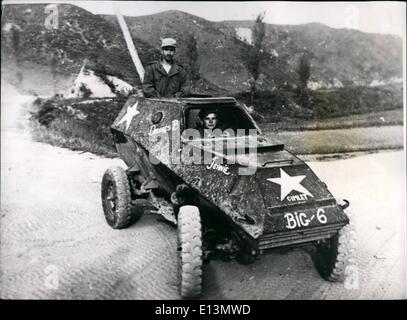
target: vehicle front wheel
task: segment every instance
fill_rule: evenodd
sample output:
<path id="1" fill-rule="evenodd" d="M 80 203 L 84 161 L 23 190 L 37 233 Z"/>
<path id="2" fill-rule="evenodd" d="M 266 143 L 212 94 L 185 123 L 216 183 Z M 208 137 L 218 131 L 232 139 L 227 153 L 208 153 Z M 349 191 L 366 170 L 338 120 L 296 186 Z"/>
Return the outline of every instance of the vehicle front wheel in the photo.
<path id="1" fill-rule="evenodd" d="M 316 257 L 315 264 L 318 271 L 325 280 L 336 282 L 344 280 L 346 273 L 346 269 L 348 265 L 354 261 L 354 227 L 353 222 L 351 219 L 349 223 L 345 226 L 336 234 L 330 238 L 317 244 L 316 249 Z"/>
<path id="2" fill-rule="evenodd" d="M 177 247 L 178 251 L 178 271 L 180 295 L 184 298 L 196 298 L 201 295 L 202 285 L 202 266 L 203 262 L 202 245 L 202 232 L 200 215 L 199 210 L 196 206 L 186 205 L 180 208 L 178 215 L 178 243 Z"/>
<path id="3" fill-rule="evenodd" d="M 132 209 L 130 188 L 128 179 L 125 170 L 120 167 L 109 167 L 104 174 L 102 181 L 102 189 L 101 194 L 104 213 L 107 222 L 113 229 L 119 229 L 127 227 L 130 223 L 132 216 Z"/>

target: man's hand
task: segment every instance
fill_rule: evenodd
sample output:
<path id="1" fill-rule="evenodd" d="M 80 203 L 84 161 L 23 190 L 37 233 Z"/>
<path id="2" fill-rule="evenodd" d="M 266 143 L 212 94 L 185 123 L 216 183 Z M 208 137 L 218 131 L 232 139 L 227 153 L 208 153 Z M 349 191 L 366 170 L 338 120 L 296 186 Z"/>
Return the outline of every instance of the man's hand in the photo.
<path id="1" fill-rule="evenodd" d="M 145 97 L 143 91 L 141 90 L 137 90 L 137 97 L 142 98 L 144 98 Z"/>
<path id="2" fill-rule="evenodd" d="M 131 95 L 135 95 L 139 98 L 144 98 L 144 94 L 142 90 L 140 88 L 134 87 L 132 91 L 131 92 L 130 91 Z"/>

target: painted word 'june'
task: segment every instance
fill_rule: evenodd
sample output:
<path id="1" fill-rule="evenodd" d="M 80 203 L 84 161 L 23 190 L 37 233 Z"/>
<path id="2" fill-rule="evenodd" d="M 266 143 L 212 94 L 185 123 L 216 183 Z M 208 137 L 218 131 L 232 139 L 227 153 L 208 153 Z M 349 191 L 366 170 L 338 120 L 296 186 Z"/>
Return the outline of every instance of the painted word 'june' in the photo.
<path id="1" fill-rule="evenodd" d="M 229 169 L 230 168 L 226 165 L 219 164 L 216 162 L 219 157 L 214 157 L 212 160 L 211 164 L 207 166 L 207 169 L 211 169 L 216 170 L 222 172 L 226 175 L 228 175 L 230 174 Z"/>

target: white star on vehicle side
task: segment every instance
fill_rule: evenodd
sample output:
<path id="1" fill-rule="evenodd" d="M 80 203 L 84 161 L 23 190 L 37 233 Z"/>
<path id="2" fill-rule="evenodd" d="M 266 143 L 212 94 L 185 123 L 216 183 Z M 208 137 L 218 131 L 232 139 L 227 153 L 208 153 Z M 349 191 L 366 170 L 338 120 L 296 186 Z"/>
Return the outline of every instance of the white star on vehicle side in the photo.
<path id="1" fill-rule="evenodd" d="M 138 115 L 140 112 L 137 110 L 138 102 L 132 106 L 128 106 L 126 114 L 122 117 L 122 119 L 116 124 L 119 125 L 124 122 L 126 122 L 126 129 L 127 131 L 129 127 L 134 116 Z"/>
<path id="2" fill-rule="evenodd" d="M 299 183 L 306 177 L 305 175 L 295 176 L 291 176 L 287 174 L 284 170 L 280 168 L 280 178 L 268 178 L 267 180 L 273 183 L 280 184 L 281 190 L 280 200 L 283 201 L 288 194 L 290 194 L 290 192 L 294 190 L 300 192 L 309 196 L 313 197 L 313 195 Z"/>

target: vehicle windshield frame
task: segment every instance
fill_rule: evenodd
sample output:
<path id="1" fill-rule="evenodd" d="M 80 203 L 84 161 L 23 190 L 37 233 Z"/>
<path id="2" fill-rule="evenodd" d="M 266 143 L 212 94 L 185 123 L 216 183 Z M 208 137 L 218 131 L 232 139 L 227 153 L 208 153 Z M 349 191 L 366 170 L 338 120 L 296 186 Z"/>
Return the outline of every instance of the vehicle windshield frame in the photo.
<path id="1" fill-rule="evenodd" d="M 218 103 L 208 102 L 207 104 L 201 103 L 203 104 L 194 104 L 186 103 L 183 108 L 182 113 L 182 127 L 184 132 L 187 129 L 196 129 L 195 127 L 187 128 L 188 123 L 187 118 L 187 113 L 192 109 L 201 109 L 205 108 L 212 109 L 220 109 L 233 108 L 238 109 L 253 128 L 257 131 L 257 135 L 262 135 L 262 131 L 246 109 L 239 104 L 235 102 L 230 102 Z M 211 140 L 216 139 L 229 139 L 238 138 L 237 136 L 231 137 L 224 136 L 222 137 L 211 138 Z M 198 140 L 208 140 L 208 138 L 202 138 L 202 137 Z M 248 134 L 244 136 L 249 136 Z"/>

